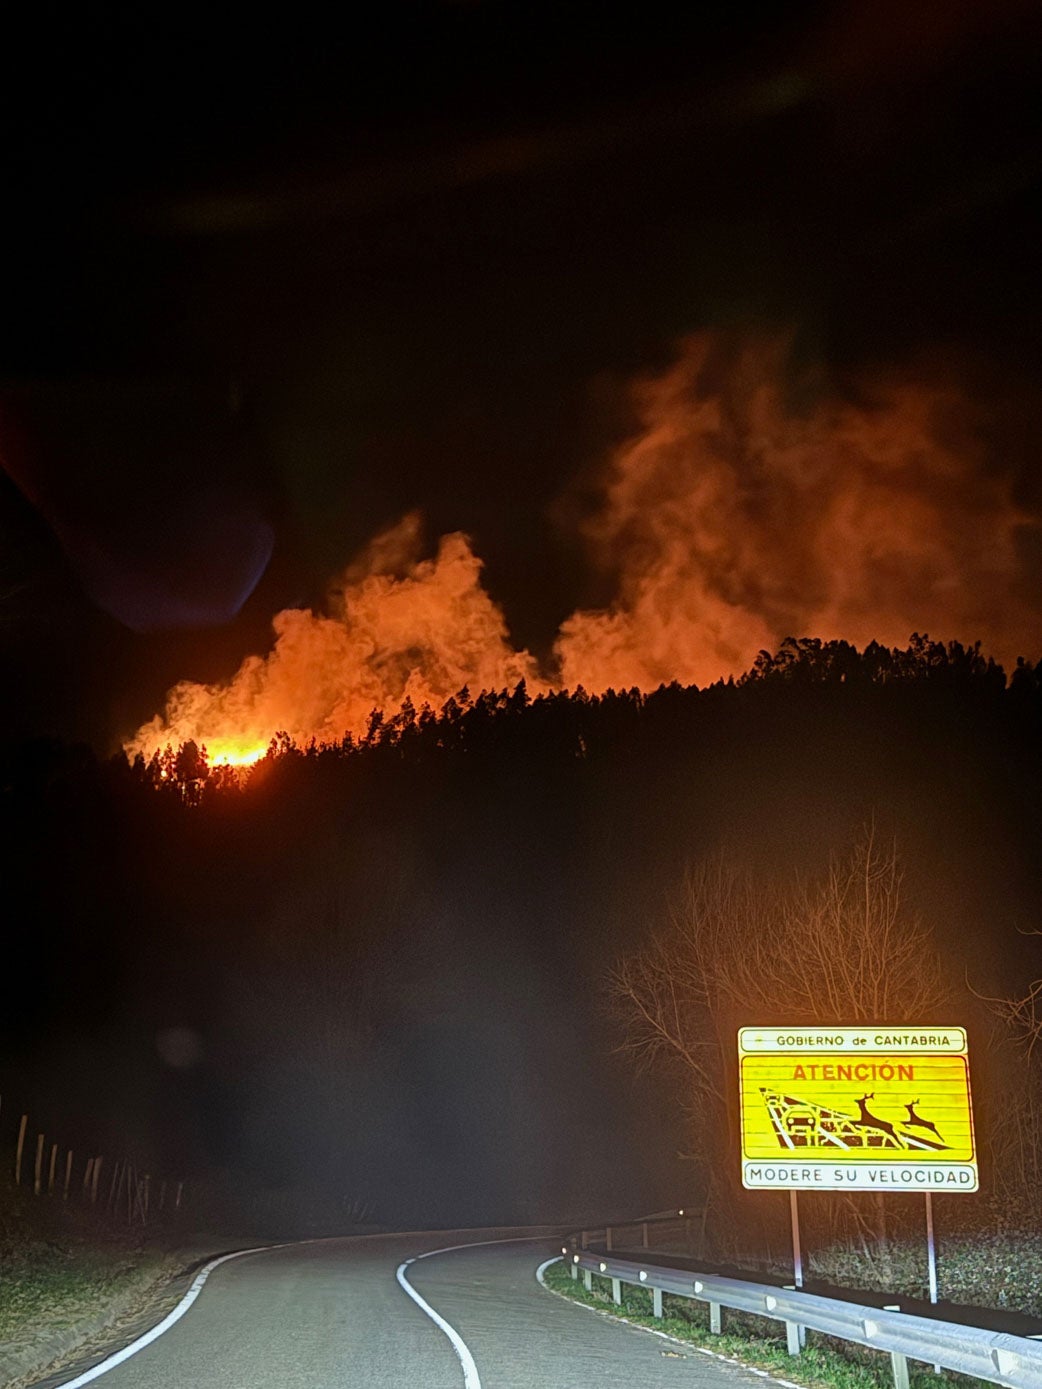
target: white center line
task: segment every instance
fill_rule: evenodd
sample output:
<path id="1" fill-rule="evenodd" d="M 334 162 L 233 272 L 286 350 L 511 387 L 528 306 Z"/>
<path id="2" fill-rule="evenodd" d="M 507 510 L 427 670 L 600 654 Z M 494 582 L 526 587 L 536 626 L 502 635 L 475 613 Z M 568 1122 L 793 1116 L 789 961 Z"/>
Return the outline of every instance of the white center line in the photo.
<path id="1" fill-rule="evenodd" d="M 434 1310 L 412 1286 L 406 1276 L 406 1269 L 418 1259 L 413 1258 L 403 1262 L 397 1269 L 396 1274 L 397 1280 L 407 1294 L 431 1319 L 440 1328 L 450 1341 L 463 1369 L 465 1389 L 481 1389 L 481 1381 L 472 1354 L 460 1335 L 438 1312 Z M 434 1250 L 432 1254 L 447 1252 L 449 1250 Z"/>
<path id="2" fill-rule="evenodd" d="M 441 1254 L 505 1243 L 536 1242 L 545 1239 L 545 1235 L 528 1235 L 519 1237 L 470 1242 L 427 1251 L 405 1261 L 396 1269 L 397 1280 L 407 1294 L 434 1322 L 450 1340 L 463 1369 L 465 1389 L 481 1389 L 481 1382 L 473 1356 L 459 1333 L 426 1302 L 408 1281 L 405 1271 L 412 1263 Z"/>

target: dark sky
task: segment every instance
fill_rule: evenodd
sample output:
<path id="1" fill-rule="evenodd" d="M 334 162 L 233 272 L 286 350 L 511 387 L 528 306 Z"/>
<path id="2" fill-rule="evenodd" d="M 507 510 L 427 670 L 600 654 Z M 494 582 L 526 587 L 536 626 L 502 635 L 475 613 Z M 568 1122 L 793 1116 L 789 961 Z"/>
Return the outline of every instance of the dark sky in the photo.
<path id="1" fill-rule="evenodd" d="M 1017 503 L 1035 516 L 1040 347 L 1037 96 L 1042 80 L 1042 25 L 1033 4 L 727 4 L 666 8 L 480 1 L 322 10 L 222 18 L 156 11 L 37 12 L 5 35 L 0 403 L 3 676 L 10 728 L 86 736 L 105 748 L 157 709 L 173 680 L 227 677 L 247 651 L 264 649 L 276 609 L 319 602 L 327 582 L 374 533 L 419 507 L 431 538 L 458 528 L 471 534 L 516 643 L 544 656 L 561 621 L 578 606 L 605 602 L 578 538 L 591 475 L 632 427 L 629 381 L 668 368 L 684 335 L 709 332 L 718 345 L 752 335 L 786 335 L 790 373 L 809 367 L 848 390 L 867 373 L 946 374 L 991 410 L 992 451 L 979 468 L 1010 467 Z"/>

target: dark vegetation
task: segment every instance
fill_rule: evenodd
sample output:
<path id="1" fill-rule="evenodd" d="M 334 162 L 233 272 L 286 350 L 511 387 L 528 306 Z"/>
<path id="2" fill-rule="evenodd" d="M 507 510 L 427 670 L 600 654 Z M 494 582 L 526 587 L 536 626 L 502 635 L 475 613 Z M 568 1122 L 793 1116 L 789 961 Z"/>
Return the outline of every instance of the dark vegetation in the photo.
<path id="1" fill-rule="evenodd" d="M 280 1201 L 320 1212 L 325 1228 L 364 1216 L 400 1225 L 589 1218 L 694 1201 L 708 1186 L 681 1087 L 666 1067 L 631 1075 L 602 996 L 612 963 L 647 939 L 686 870 L 725 846 L 767 885 L 797 869 L 812 875 L 869 820 L 900 845 L 904 897 L 940 953 L 968 1028 L 983 1168 L 980 1196 L 938 1198 L 938 1220 L 990 1229 L 1036 1187 L 1033 1142 L 1010 1138 L 1008 1070 L 1034 1064 L 1012 1037 L 997 1049 L 994 1014 L 974 993 L 1017 1000 L 1041 974 L 1039 942 L 1029 936 L 1042 898 L 1042 667 L 1019 666 L 1009 678 L 979 651 L 915 638 L 906 651 L 791 641 L 740 680 L 708 688 L 528 697 L 524 688 L 373 719 L 366 737 L 334 747 L 296 747 L 281 738 L 247 777 L 208 764 L 191 744 L 146 764 L 41 741 L 6 748 L 0 780 L 5 911 L 3 1146 L 22 1108 L 84 1150 L 126 1154 L 142 1169 L 186 1179 L 186 1199 L 249 1219 Z M 780 1195 L 738 1197 L 752 1237 L 770 1226 Z M 780 989 L 775 1020 L 785 1023 L 787 1000 Z"/>

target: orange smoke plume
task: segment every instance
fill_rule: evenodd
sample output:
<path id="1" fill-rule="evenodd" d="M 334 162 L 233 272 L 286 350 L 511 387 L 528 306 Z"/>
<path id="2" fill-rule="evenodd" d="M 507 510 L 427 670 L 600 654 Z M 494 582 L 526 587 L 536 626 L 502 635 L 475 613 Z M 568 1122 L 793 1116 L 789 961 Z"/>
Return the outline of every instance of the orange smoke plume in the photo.
<path id="1" fill-rule="evenodd" d="M 394 714 L 407 698 L 419 710 L 425 703 L 436 709 L 465 685 L 472 690 L 513 688 L 524 678 L 535 693 L 544 688 L 532 656 L 509 645 L 504 617 L 480 584 L 481 563 L 463 534 L 443 536 L 435 559 L 419 560 L 420 520 L 414 513 L 390 531 L 376 538 L 331 593 L 329 616 L 291 608 L 274 617 L 275 646 L 267 657 L 249 656 L 229 684 L 205 685 L 183 681 L 169 693 L 165 713 L 144 725 L 124 747 L 131 756 L 193 741 L 206 748 L 212 763 L 246 764 L 262 756 L 275 732 L 287 732 L 297 743 L 334 742 L 364 729 L 373 710 Z"/>
<path id="2" fill-rule="evenodd" d="M 634 388 L 638 429 L 608 464 L 599 510 L 583 527 L 592 560 L 614 582 L 615 600 L 603 610 L 576 612 L 563 623 L 555 647 L 558 686 L 650 690 L 673 680 L 704 685 L 749 668 L 758 653 L 795 634 L 903 646 L 913 631 L 983 645 L 1001 660 L 1038 655 L 1038 614 L 1023 583 L 1019 545 L 1039 521 L 1015 502 L 1010 474 L 993 466 L 956 390 L 918 383 L 873 381 L 857 400 L 805 389 L 798 409 L 786 387 L 783 348 L 759 344 L 728 355 L 707 336 L 686 342 L 673 369 Z M 333 592 L 328 615 L 290 609 L 275 616 L 272 653 L 248 658 L 228 685 L 180 684 L 170 693 L 166 709 L 125 744 L 132 756 L 192 740 L 207 747 L 211 761 L 247 762 L 262 755 L 275 731 L 286 731 L 298 742 L 333 742 L 364 729 L 374 708 L 392 715 L 405 699 L 437 709 L 461 688 L 505 690 L 525 679 L 532 694 L 550 688 L 530 653 L 512 648 L 503 615 L 480 584 L 481 562 L 460 533 L 442 538 L 435 559 L 421 560 L 419 520 L 414 514 L 371 544 Z"/>
<path id="3" fill-rule="evenodd" d="M 952 388 L 878 382 L 860 403 L 825 395 L 796 411 L 786 405 L 781 348 L 756 346 L 723 364 L 708 337 L 690 340 L 671 371 L 636 388 L 641 430 L 612 460 L 601 508 L 585 528 L 594 560 L 615 575 L 617 598 L 606 610 L 576 613 L 563 624 L 556 648 L 564 686 L 653 688 L 663 681 L 704 684 L 748 668 L 760 648 L 775 649 L 787 635 L 904 646 L 913 630 L 970 643 L 980 638 L 991 653 L 1007 661 L 1038 648 L 1038 612 L 1018 590 L 1021 534 L 1039 523 L 1014 501 L 1011 478 L 990 466 L 980 439 L 961 421 L 966 407 Z"/>

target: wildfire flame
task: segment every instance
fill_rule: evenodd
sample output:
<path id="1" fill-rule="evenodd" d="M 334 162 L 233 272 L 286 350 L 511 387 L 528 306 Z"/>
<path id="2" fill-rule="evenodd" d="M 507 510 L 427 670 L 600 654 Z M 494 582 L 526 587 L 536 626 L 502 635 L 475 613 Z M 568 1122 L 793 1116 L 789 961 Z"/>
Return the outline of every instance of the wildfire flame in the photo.
<path id="1" fill-rule="evenodd" d="M 274 733 L 285 730 L 297 743 L 332 742 L 363 732 L 374 709 L 392 715 L 405 701 L 437 708 L 460 690 L 511 689 L 523 678 L 532 694 L 558 687 L 654 689 L 665 680 L 704 685 L 749 668 L 758 651 L 795 634 L 902 645 L 914 630 L 969 642 L 979 639 L 1000 659 L 1037 655 L 1039 625 L 1022 558 L 1039 532 L 1039 518 L 1016 501 L 1014 476 L 991 459 L 977 431 L 965 422 L 966 400 L 953 387 L 873 380 L 855 401 L 820 391 L 797 411 L 788 404 L 779 345 L 750 344 L 721 364 L 719 345 L 705 335 L 686 342 L 672 369 L 633 388 L 638 428 L 605 469 L 601 506 L 583 529 L 592 562 L 615 578 L 615 600 L 603 610 L 576 612 L 561 625 L 549 674 L 510 643 L 505 618 L 481 584 L 481 561 L 461 533 L 443 536 L 433 558 L 421 558 L 420 518 L 413 514 L 372 543 L 332 591 L 326 614 L 290 609 L 274 617 L 274 644 L 268 656 L 250 656 L 225 685 L 179 684 L 170 692 L 164 714 L 144 725 L 125 745 L 131 756 L 193 741 L 207 748 L 210 761 L 243 766 L 263 756 Z"/>
<path id="2" fill-rule="evenodd" d="M 228 738 L 219 738 L 212 739 L 206 744 L 209 764 L 214 765 L 224 765 L 234 767 L 246 767 L 266 756 L 269 744 L 259 744 Z"/>
<path id="3" fill-rule="evenodd" d="M 330 593 L 327 616 L 290 608 L 273 618 L 274 646 L 268 657 L 249 656 L 229 683 L 210 686 L 183 681 L 168 694 L 165 716 L 157 716 L 124 745 L 129 755 L 150 755 L 168 745 L 175 748 L 189 739 L 206 748 L 209 760 L 244 766 L 263 757 L 275 732 L 285 732 L 298 743 L 331 743 L 364 730 L 374 709 L 394 714 L 407 699 L 417 708 L 438 708 L 466 685 L 475 694 L 484 689 L 514 688 L 523 679 L 534 695 L 548 688 L 530 654 L 511 647 L 503 615 L 480 584 L 481 562 L 462 533 L 442 537 L 435 559 L 420 559 L 420 517 L 412 513 L 393 529 L 376 538 Z"/>

